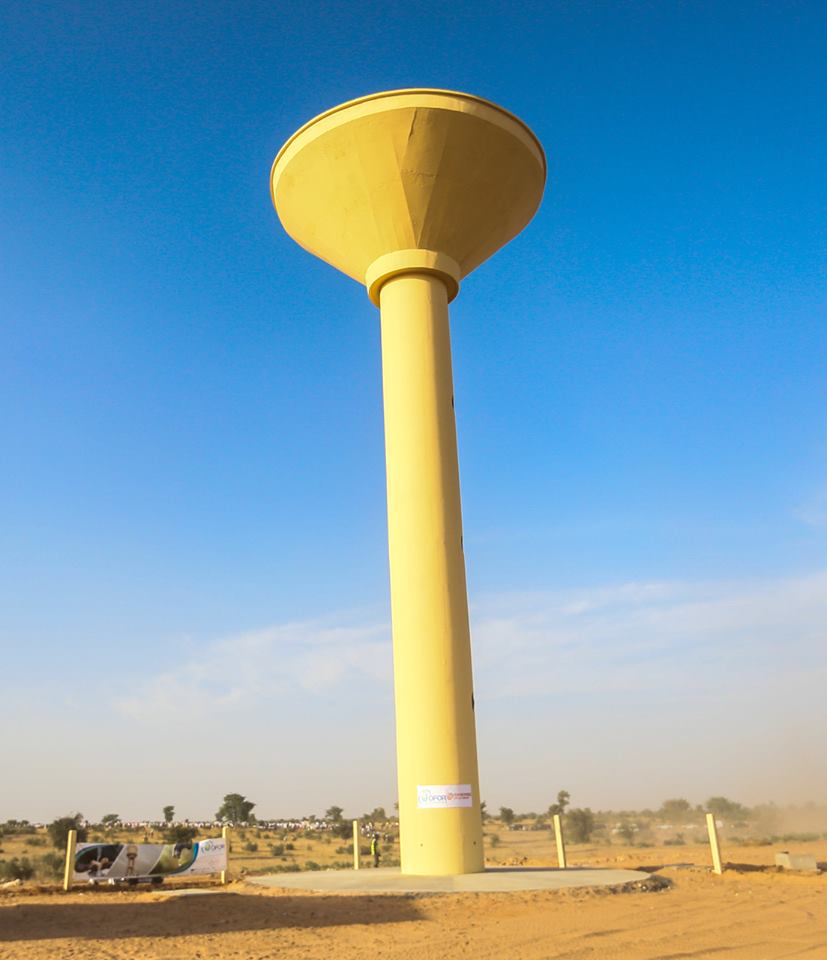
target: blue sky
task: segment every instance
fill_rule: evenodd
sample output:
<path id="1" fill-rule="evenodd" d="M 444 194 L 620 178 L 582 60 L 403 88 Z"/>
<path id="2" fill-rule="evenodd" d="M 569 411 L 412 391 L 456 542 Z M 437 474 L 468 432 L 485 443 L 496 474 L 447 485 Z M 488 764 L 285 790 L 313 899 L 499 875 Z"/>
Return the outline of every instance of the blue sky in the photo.
<path id="1" fill-rule="evenodd" d="M 360 287 L 302 251 L 282 232 L 268 199 L 268 170 L 281 143 L 309 117 L 342 101 L 382 89 L 424 85 L 465 90 L 498 101 L 532 126 L 549 154 L 549 187 L 539 213 L 523 234 L 466 280 L 451 313 L 468 578 L 474 628 L 483 795 L 494 805 L 540 808 L 564 785 L 584 806 L 655 804 L 666 796 L 729 792 L 748 802 L 824 797 L 818 693 L 826 679 L 827 499 L 825 266 L 827 18 L 820 3 L 221 4 L 10 3 L 0 9 L 0 186 L 0 629 L 2 701 L 19 730 L 0 746 L 17 779 L 0 793 L 0 816 L 53 817 L 70 808 L 141 816 L 174 801 L 183 815 L 208 815 L 230 789 L 251 795 L 263 812 L 301 813 L 341 802 L 351 814 L 395 799 L 378 316 Z M 103 756 L 142 773 L 130 795 L 91 774 Z M 373 758 L 354 782 L 348 750 L 369 744 Z M 183 772 L 181 753 L 224 758 Z M 620 754 L 629 767 L 607 779 Z"/>

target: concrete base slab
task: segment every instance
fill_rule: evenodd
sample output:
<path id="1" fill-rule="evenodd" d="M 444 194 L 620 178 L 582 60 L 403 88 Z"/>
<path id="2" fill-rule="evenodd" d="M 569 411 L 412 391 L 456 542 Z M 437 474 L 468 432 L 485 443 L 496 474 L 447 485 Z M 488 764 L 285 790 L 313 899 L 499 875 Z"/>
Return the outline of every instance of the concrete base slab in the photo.
<path id="1" fill-rule="evenodd" d="M 641 871 L 618 869 L 571 868 L 566 869 L 519 867 L 488 868 L 482 873 L 435 877 L 403 875 L 398 868 L 387 868 L 355 870 L 335 870 L 277 874 L 247 879 L 249 883 L 269 887 L 335 893 L 409 894 L 430 893 L 534 891 L 589 887 L 617 886 L 650 879 L 650 874 Z"/>
<path id="2" fill-rule="evenodd" d="M 817 862 L 814 856 L 807 854 L 793 854 L 786 851 L 775 854 L 775 865 L 787 870 L 811 873 L 818 873 L 819 871 Z"/>

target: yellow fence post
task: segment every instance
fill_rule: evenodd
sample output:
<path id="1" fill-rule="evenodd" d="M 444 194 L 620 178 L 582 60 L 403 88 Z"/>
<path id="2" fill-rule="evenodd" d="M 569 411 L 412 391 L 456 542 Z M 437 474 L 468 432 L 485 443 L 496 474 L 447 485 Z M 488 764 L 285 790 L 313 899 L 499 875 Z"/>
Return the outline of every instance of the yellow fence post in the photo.
<path id="1" fill-rule="evenodd" d="M 226 825 L 222 827 L 222 838 L 224 839 L 226 847 L 227 865 L 229 867 L 230 840 L 229 837 L 229 829 Z M 229 869 L 221 870 L 220 877 L 220 881 L 222 885 L 226 885 L 228 882 L 228 877 Z"/>
<path id="2" fill-rule="evenodd" d="M 567 865 L 564 839 L 561 818 L 559 814 L 553 814 L 553 823 L 557 853 L 558 867 L 561 869 L 566 869 Z"/>
<path id="3" fill-rule="evenodd" d="M 717 828 L 714 815 L 711 813 L 706 813 L 706 819 L 713 864 L 713 872 L 717 874 L 723 874 L 722 866 Z"/>
<path id="4" fill-rule="evenodd" d="M 74 870 L 75 856 L 77 841 L 77 829 L 70 829 L 67 837 L 66 860 L 65 865 L 63 887 L 64 891 L 69 891 L 72 884 Z"/>
<path id="5" fill-rule="evenodd" d="M 360 870 L 360 847 L 359 824 L 359 820 L 355 819 L 352 821 L 353 835 L 353 870 Z"/>

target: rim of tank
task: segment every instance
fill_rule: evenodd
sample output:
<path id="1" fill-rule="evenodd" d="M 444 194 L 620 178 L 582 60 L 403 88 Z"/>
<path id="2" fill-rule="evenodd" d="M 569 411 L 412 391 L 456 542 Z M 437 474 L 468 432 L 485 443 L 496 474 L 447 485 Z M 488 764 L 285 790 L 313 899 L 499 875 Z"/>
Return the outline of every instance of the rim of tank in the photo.
<path id="1" fill-rule="evenodd" d="M 465 99 L 485 105 L 508 117 L 525 130 L 537 146 L 542 161 L 544 180 L 547 175 L 547 162 L 545 152 L 537 136 L 525 122 L 508 110 L 496 103 L 480 96 L 459 91 L 437 88 L 400 88 L 366 95 L 344 102 L 317 115 L 304 124 L 287 139 L 278 152 L 273 162 L 270 173 L 271 194 L 273 186 L 273 178 L 276 167 L 286 150 L 307 130 L 319 121 L 339 112 L 364 102 L 401 95 L 414 95 L 419 94 L 440 95 Z"/>

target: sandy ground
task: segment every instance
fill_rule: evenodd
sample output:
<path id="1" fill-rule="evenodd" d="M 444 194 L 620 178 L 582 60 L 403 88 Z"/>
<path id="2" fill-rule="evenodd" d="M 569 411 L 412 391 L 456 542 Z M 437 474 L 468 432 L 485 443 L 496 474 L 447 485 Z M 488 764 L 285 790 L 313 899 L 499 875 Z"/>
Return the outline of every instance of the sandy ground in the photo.
<path id="1" fill-rule="evenodd" d="M 657 893 L 618 893 L 579 891 L 506 894 L 455 894 L 415 897 L 348 895 L 334 896 L 262 889 L 238 882 L 199 896 L 172 897 L 144 890 L 83 889 L 69 894 L 22 889 L 0 893 L 0 960 L 123 958 L 212 960 L 216 958 L 331 960 L 366 957 L 417 960 L 464 958 L 565 958 L 569 960 L 685 960 L 691 958 L 770 960 L 777 958 L 827 959 L 827 874 L 812 876 L 784 874 L 760 866 L 772 862 L 773 850 L 766 847 L 738 849 L 738 866 L 717 877 L 704 865 L 708 854 L 702 847 L 619 851 L 617 847 L 591 850 L 588 860 L 653 870 L 671 881 L 671 888 Z M 827 842 L 796 846 L 827 861 Z M 680 860 L 693 866 L 663 866 Z"/>

